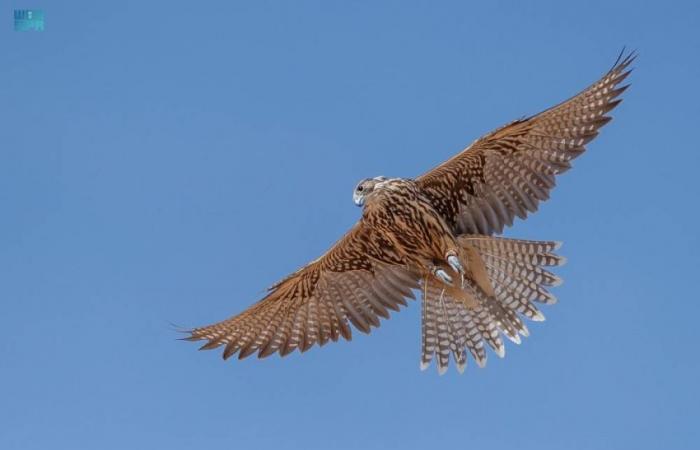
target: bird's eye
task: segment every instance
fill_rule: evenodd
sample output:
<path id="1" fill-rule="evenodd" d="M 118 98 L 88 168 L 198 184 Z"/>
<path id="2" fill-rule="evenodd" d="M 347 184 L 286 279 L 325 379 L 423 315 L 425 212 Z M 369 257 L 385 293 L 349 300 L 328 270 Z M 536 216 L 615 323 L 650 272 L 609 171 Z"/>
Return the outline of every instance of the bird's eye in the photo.
<path id="1" fill-rule="evenodd" d="M 358 186 L 357 190 L 359 191 L 363 191 L 363 186 Z"/>

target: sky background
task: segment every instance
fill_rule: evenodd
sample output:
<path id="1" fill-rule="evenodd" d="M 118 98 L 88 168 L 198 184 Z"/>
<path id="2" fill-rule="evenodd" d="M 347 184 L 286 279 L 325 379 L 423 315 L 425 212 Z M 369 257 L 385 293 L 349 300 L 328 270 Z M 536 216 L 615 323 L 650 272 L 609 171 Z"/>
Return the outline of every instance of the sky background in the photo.
<path id="1" fill-rule="evenodd" d="M 486 448 L 491 449 L 697 449 L 700 366 L 695 338 L 700 308 L 696 284 L 700 262 L 696 224 L 698 220 L 700 2 L 585 2 L 307 2 L 151 2 L 2 2 L 0 26 L 0 211 L 0 449 L 180 449 L 203 448 L 278 449 Z M 548 321 L 529 326 L 532 334 L 519 348 L 508 342 L 505 360 L 491 356 L 485 370 L 470 364 L 464 375 L 419 371 L 419 304 L 415 301 L 368 336 L 287 357 L 222 362 L 219 351 L 198 353 L 196 344 L 177 341 L 170 322 L 189 327 L 221 320 L 255 302 L 268 285 L 322 253 L 356 221 L 361 211 L 350 201 L 357 180 L 378 175 L 413 177 L 446 159 L 485 132 L 521 116 L 537 112 L 578 92 L 609 69 L 624 44 L 640 51 L 630 90 L 609 124 L 536 215 L 506 231 L 512 237 L 563 240 L 569 263 L 558 272 L 566 281 L 556 292 L 560 304 L 543 309 Z M 12 31 L 12 9 L 44 8 L 46 24 L 43 34 Z"/>

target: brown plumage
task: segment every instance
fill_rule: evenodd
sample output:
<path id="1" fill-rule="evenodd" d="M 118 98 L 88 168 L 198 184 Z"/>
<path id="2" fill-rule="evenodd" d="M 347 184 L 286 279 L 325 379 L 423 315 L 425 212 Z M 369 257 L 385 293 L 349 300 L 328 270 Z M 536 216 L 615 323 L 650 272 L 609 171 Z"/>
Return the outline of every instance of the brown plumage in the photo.
<path id="1" fill-rule="evenodd" d="M 529 334 L 522 317 L 535 321 L 545 320 L 533 302 L 551 304 L 557 300 L 546 290 L 562 281 L 545 267 L 561 265 L 565 260 L 553 253 L 560 245 L 555 242 L 523 241 L 492 236 L 512 224 L 515 217 L 525 218 L 528 212 L 534 212 L 555 185 L 555 176 L 571 168 L 571 161 L 584 152 L 586 144 L 596 137 L 599 129 L 611 119 L 606 114 L 621 102 L 620 95 L 628 87 L 619 85 L 630 74 L 634 53 L 622 58 L 601 79 L 571 99 L 534 116 L 511 123 L 475 141 L 462 152 L 415 180 L 379 177 L 362 181 L 355 189 L 354 201 L 364 207 L 361 220 L 325 254 L 273 286 L 262 300 L 240 314 L 213 325 L 191 330 L 188 340 L 206 340 L 203 350 L 223 346 L 224 359 L 237 353 L 240 359 L 255 353 L 261 358 L 276 352 L 281 355 L 344 338 L 351 339 L 351 325 L 366 333 L 403 305 L 416 289 L 422 293 L 422 369 L 435 357 L 440 374 L 446 370 L 451 354 L 460 372 L 465 368 L 468 353 L 482 367 L 486 361 L 485 343 L 500 356 L 505 355 L 501 334 L 516 343 Z"/>

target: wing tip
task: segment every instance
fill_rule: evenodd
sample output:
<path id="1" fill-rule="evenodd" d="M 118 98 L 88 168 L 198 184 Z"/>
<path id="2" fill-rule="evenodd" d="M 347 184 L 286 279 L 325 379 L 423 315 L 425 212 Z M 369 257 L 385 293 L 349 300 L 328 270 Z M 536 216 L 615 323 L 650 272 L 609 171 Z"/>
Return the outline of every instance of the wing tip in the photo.
<path id="1" fill-rule="evenodd" d="M 542 322 L 546 320 L 546 319 L 543 313 L 538 310 L 539 311 L 536 311 L 531 318 L 532 321 L 537 322 Z"/>
<path id="2" fill-rule="evenodd" d="M 517 345 L 520 345 L 522 342 L 522 340 L 519 334 L 517 333 L 510 335 L 509 334 L 505 334 L 508 339 L 512 342 Z"/>
<path id="3" fill-rule="evenodd" d="M 504 358 L 505 356 L 505 347 L 504 345 L 500 345 L 494 349 L 495 354 L 500 358 Z"/>
<path id="4" fill-rule="evenodd" d="M 519 332 L 523 337 L 529 337 L 530 335 L 529 329 L 527 327 L 523 322 L 522 325 L 522 326 Z"/>
<path id="5" fill-rule="evenodd" d="M 220 342 L 214 339 L 211 339 L 201 346 L 200 346 L 198 350 L 210 350 L 218 348 L 221 344 Z"/>
<path id="6" fill-rule="evenodd" d="M 615 62 L 609 72 L 620 72 L 627 68 L 631 63 L 635 61 L 639 54 L 638 50 L 634 49 L 629 51 L 628 52 L 626 44 L 622 49 L 618 55 Z"/>
<path id="7" fill-rule="evenodd" d="M 464 374 L 466 366 L 466 360 L 463 362 L 457 363 L 457 368 L 458 372 L 460 375 Z"/>

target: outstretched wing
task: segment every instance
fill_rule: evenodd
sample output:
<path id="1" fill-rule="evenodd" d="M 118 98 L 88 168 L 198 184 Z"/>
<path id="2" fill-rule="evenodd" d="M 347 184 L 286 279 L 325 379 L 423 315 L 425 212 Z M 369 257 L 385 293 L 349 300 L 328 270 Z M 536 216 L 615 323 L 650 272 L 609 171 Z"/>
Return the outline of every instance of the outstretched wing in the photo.
<path id="1" fill-rule="evenodd" d="M 210 349 L 225 345 L 223 357 L 228 358 L 237 352 L 239 360 L 256 352 L 260 358 L 276 352 L 283 356 L 298 348 L 303 352 L 316 344 L 323 345 L 330 340 L 337 341 L 341 336 L 350 341 L 351 331 L 348 322 L 365 333 L 379 326 L 379 317 L 389 318 L 389 310 L 399 311 L 399 305 L 406 305 L 405 298 L 414 298 L 411 290 L 418 287 L 418 276 L 410 271 L 397 255 L 391 243 L 380 234 L 367 227 L 360 221 L 324 255 L 273 286 L 266 297 L 240 314 L 218 323 L 191 331 L 188 340 L 208 340 L 202 349 Z"/>
<path id="2" fill-rule="evenodd" d="M 612 69 L 597 82 L 569 100 L 532 117 L 513 122 L 477 140 L 466 149 L 449 160 L 418 178 L 417 182 L 436 208 L 458 234 L 470 233 L 489 234 L 502 232 L 504 227 L 512 225 L 515 216 L 525 219 L 528 212 L 535 212 L 540 201 L 548 199 L 550 190 L 555 186 L 555 176 L 569 169 L 573 160 L 585 151 L 585 145 L 598 135 L 598 130 L 612 119 L 605 115 L 622 101 L 618 98 L 629 85 L 618 87 L 631 71 L 628 67 L 637 56 L 633 53 L 625 57 L 620 56 Z"/>

